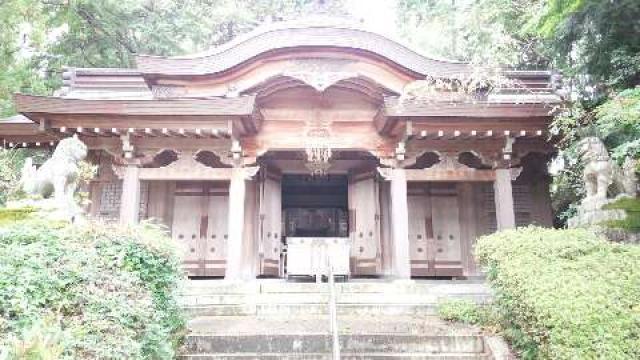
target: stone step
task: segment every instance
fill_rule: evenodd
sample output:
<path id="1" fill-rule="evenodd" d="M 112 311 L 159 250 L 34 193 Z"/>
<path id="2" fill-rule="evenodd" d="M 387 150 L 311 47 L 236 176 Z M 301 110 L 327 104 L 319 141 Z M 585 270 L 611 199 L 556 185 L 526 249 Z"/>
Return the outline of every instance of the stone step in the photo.
<path id="1" fill-rule="evenodd" d="M 183 306 L 184 311 L 192 317 L 203 316 L 246 316 L 250 315 L 257 316 L 294 316 L 327 315 L 329 310 L 327 303 L 304 303 L 286 304 L 271 303 L 257 304 L 206 304 Z M 337 303 L 337 314 L 343 316 L 370 315 L 435 315 L 437 308 L 437 302 L 419 304 L 411 303 L 406 304 L 402 303 L 376 303 L 372 304 L 364 303 L 347 304 L 341 303 Z"/>
<path id="2" fill-rule="evenodd" d="M 476 359 L 491 360 L 512 358 L 493 356 L 501 351 L 497 344 L 505 345 L 493 336 L 488 337 L 478 328 L 446 322 L 435 316 L 420 315 L 416 316 L 386 316 L 379 313 L 359 316 L 337 316 L 342 359 L 422 359 L 465 360 Z M 326 359 L 331 359 L 332 341 L 328 315 L 311 316 L 307 314 L 287 317 L 251 316 L 218 316 L 198 317 L 189 321 L 188 326 L 190 332 L 180 353 L 180 359 Z"/>
<path id="3" fill-rule="evenodd" d="M 445 280 L 435 280 L 433 281 L 371 282 L 349 282 L 336 284 L 336 293 L 379 294 L 399 294 L 460 295 L 486 295 L 490 294 L 489 288 L 482 281 L 472 280 L 449 281 Z M 267 294 L 325 294 L 329 291 L 327 284 L 289 282 L 280 280 L 265 280 L 243 283 L 230 283 L 219 280 L 192 280 L 185 283 L 180 290 L 181 295 L 244 295 Z"/>
<path id="4" fill-rule="evenodd" d="M 203 295 L 185 295 L 181 296 L 181 302 L 185 305 L 224 304 L 259 303 L 264 303 L 268 304 L 275 303 L 300 304 L 311 303 L 329 303 L 329 293 L 313 293 L 305 294 L 299 293 L 281 294 L 269 293 L 267 294 L 260 294 L 252 296 L 211 294 Z M 345 304 L 356 303 L 412 303 L 416 304 L 437 302 L 439 297 L 435 295 L 425 294 L 387 294 L 383 295 L 372 293 L 340 293 L 336 295 L 336 302 Z"/>
<path id="5" fill-rule="evenodd" d="M 183 354 L 204 354 L 267 353 L 290 354 L 323 353 L 331 353 L 331 336 L 327 334 L 233 334 L 226 335 L 213 334 L 189 334 L 186 339 Z M 340 350 L 345 353 L 418 353 L 441 354 L 455 353 L 472 354 L 481 354 L 485 352 L 483 338 L 479 335 L 416 335 L 394 334 L 353 334 L 349 335 L 340 335 Z"/>
<path id="6" fill-rule="evenodd" d="M 397 360 L 401 359 L 414 360 L 488 360 L 492 359 L 491 355 L 487 353 L 478 354 L 460 353 L 433 354 L 429 353 L 404 353 L 400 354 L 386 353 L 341 353 L 341 359 L 346 360 Z M 309 353 L 305 354 L 276 354 L 254 353 L 218 354 L 208 354 L 186 355 L 179 356 L 178 359 L 189 360 L 276 360 L 280 359 L 297 360 L 332 360 L 331 354 L 313 354 Z"/>
<path id="7" fill-rule="evenodd" d="M 389 304 L 377 304 L 360 303 L 356 304 L 337 304 L 337 315 L 342 316 L 375 315 L 387 316 L 394 315 L 435 315 L 437 308 L 437 304 L 433 303 L 417 304 L 401 304 L 397 303 Z M 327 304 L 259 304 L 257 307 L 257 316 L 287 316 L 314 315 L 326 315 L 330 312 Z"/>
<path id="8" fill-rule="evenodd" d="M 182 306 L 183 311 L 190 317 L 209 316 L 257 316 L 257 308 L 255 304 L 240 304 L 242 305 L 234 304 L 229 305 L 227 304 L 209 304 L 207 305 L 198 305 Z"/>
<path id="9" fill-rule="evenodd" d="M 195 295 L 183 295 L 179 297 L 180 304 L 185 306 L 206 305 L 214 304 L 219 305 L 264 304 L 327 304 L 329 300 L 329 293 L 315 293 L 303 294 L 299 293 L 285 294 L 270 294 L 258 294 L 250 296 L 241 295 L 217 294 Z M 414 304 L 437 303 L 446 296 L 431 294 L 385 294 L 363 293 L 340 293 L 336 295 L 336 303 L 341 304 Z M 486 294 L 453 294 L 445 297 L 448 299 L 457 298 L 465 298 L 480 303 L 486 303 L 492 298 Z"/>
<path id="10" fill-rule="evenodd" d="M 327 316 L 307 316 L 294 317 L 220 316 L 193 318 L 188 324 L 189 331 L 182 353 L 186 355 L 211 354 L 218 356 L 222 354 L 289 354 L 294 355 L 317 354 L 327 354 L 331 352 L 330 322 Z M 359 316 L 338 316 L 338 325 L 342 353 L 348 354 L 385 354 L 390 356 L 401 353 L 418 354 L 481 354 L 486 352 L 484 338 L 482 332 L 476 328 L 445 322 L 433 316 L 388 316 L 376 314 Z"/>

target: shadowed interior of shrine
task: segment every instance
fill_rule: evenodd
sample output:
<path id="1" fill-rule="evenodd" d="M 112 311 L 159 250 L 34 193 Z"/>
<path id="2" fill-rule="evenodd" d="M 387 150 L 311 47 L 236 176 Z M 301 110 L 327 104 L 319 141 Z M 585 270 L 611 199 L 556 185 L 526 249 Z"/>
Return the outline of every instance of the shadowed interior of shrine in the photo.
<path id="1" fill-rule="evenodd" d="M 348 178 L 344 175 L 311 176 L 307 175 L 285 175 L 282 182 L 283 192 L 283 210 L 285 222 L 284 237 L 348 237 Z"/>

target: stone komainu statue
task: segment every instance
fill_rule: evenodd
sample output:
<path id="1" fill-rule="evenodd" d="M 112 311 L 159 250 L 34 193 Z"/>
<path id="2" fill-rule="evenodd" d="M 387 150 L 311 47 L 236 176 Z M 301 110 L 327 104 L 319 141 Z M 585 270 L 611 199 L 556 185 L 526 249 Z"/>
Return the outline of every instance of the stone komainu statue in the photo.
<path id="1" fill-rule="evenodd" d="M 583 173 L 583 179 L 585 183 L 586 195 L 585 200 L 593 200 L 595 199 L 606 200 L 608 186 L 615 182 L 624 195 L 635 197 L 637 192 L 637 181 L 635 173 L 636 162 L 629 157 L 625 161 L 623 166 L 619 167 L 612 161 L 604 144 L 598 137 L 587 137 L 580 142 L 580 151 L 585 162 L 585 167 Z"/>
<path id="2" fill-rule="evenodd" d="M 72 215 L 77 207 L 73 198 L 76 189 L 79 170 L 78 163 L 87 157 L 87 146 L 75 136 L 61 140 L 53 153 L 52 157 L 48 160 L 38 169 L 33 165 L 31 158 L 28 158 L 22 170 L 21 184 L 24 191 L 29 195 L 39 195 L 46 199 L 53 195 L 54 206 L 65 210 Z"/>

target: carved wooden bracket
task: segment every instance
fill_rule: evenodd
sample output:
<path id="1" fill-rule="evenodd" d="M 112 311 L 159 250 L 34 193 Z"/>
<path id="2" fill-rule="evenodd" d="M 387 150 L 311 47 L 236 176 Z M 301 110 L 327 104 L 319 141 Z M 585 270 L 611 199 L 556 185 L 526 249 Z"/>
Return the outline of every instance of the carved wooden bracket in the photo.
<path id="1" fill-rule="evenodd" d="M 143 180 L 228 180 L 231 176 L 230 168 L 214 168 L 207 166 L 196 160 L 197 152 L 187 151 L 178 154 L 178 159 L 166 166 L 155 168 L 144 168 L 140 169 L 140 179 Z"/>
<path id="2" fill-rule="evenodd" d="M 125 159 L 132 159 L 134 154 L 135 149 L 131 141 L 129 133 L 120 136 L 120 138 L 122 142 L 122 149 L 124 156 Z"/>
<path id="3" fill-rule="evenodd" d="M 516 168 L 511 168 L 510 171 L 511 179 L 512 181 L 516 181 L 518 177 L 519 177 L 523 170 L 523 167 L 520 167 Z"/>
<path id="4" fill-rule="evenodd" d="M 260 170 L 260 166 L 259 165 L 257 166 L 246 167 L 242 168 L 244 172 L 244 176 L 245 180 L 252 180 Z"/>
<path id="5" fill-rule="evenodd" d="M 386 181 L 390 181 L 392 177 L 392 168 L 387 168 L 377 167 L 377 171 L 379 175 L 383 178 L 382 179 Z"/>
<path id="6" fill-rule="evenodd" d="M 430 167 L 430 169 L 439 170 L 454 170 L 467 169 L 474 170 L 474 169 L 466 165 L 459 162 L 458 157 L 459 154 L 456 152 L 440 152 L 439 155 L 439 162 Z"/>

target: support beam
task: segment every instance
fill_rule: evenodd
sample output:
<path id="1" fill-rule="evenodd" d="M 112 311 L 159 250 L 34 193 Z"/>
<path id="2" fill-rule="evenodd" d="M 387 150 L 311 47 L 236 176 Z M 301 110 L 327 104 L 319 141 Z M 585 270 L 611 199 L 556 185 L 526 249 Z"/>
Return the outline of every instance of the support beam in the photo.
<path id="1" fill-rule="evenodd" d="M 241 167 L 233 167 L 232 172 L 229 190 L 228 236 L 227 247 L 227 258 L 225 276 L 225 280 L 242 280 L 242 269 L 243 261 L 242 257 L 244 224 L 245 200 L 246 192 L 245 173 L 245 169 Z"/>
<path id="2" fill-rule="evenodd" d="M 122 192 L 120 208 L 120 223 L 124 225 L 129 225 L 136 224 L 139 220 L 140 194 L 140 184 L 139 175 L 140 169 L 137 164 L 127 164 L 124 169 Z"/>
<path id="3" fill-rule="evenodd" d="M 393 277 L 400 279 L 410 279 L 411 275 L 410 256 L 408 229 L 408 218 L 407 187 L 406 174 L 404 169 L 399 168 L 391 170 L 391 183 L 390 185 L 391 197 L 392 239 L 393 244 L 392 253 L 392 261 Z"/>
<path id="4" fill-rule="evenodd" d="M 510 169 L 496 169 L 495 174 L 496 178 L 494 184 L 494 194 L 496 213 L 497 227 L 498 231 L 515 228 L 515 216 L 513 196 L 512 186 L 511 171 Z"/>
<path id="5" fill-rule="evenodd" d="M 246 181 L 251 179 L 257 172 L 260 167 L 247 167 L 237 166 L 232 169 L 229 191 L 228 233 L 227 250 L 227 258 L 225 276 L 225 280 L 237 281 L 242 280 L 251 280 L 247 277 L 253 277 L 253 272 L 252 267 L 254 266 L 252 258 L 253 254 L 245 254 L 248 248 L 244 244 L 246 236 L 245 231 L 245 206 L 247 194 L 247 186 Z"/>

